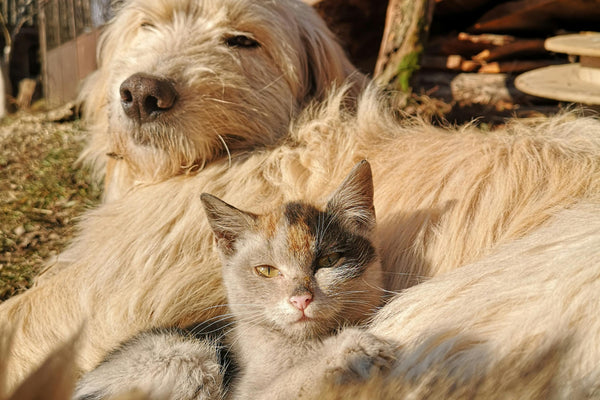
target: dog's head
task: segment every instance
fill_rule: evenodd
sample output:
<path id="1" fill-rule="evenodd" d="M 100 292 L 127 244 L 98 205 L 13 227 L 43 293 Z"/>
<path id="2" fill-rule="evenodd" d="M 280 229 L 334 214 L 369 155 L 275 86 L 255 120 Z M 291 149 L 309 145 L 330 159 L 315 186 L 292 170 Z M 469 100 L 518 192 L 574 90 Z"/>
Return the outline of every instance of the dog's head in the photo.
<path id="1" fill-rule="evenodd" d="M 275 143 L 286 132 L 290 122 L 310 101 L 323 99 L 329 87 L 350 81 L 358 91 L 365 78 L 352 66 L 328 29 L 312 8 L 298 0 L 129 0 L 124 3 L 103 33 L 99 50 L 100 67 L 87 83 L 82 93 L 87 117 L 92 131 L 91 153 L 108 154 L 126 161 L 131 179 L 154 180 L 175 175 L 233 153 Z"/>

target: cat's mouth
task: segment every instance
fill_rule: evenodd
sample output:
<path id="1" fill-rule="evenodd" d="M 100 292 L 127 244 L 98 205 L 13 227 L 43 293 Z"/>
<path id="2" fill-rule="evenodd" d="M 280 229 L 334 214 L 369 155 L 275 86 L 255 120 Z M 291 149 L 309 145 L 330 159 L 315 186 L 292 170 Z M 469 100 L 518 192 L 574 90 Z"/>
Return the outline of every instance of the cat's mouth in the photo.
<path id="1" fill-rule="evenodd" d="M 307 316 L 304 314 L 295 322 L 298 323 L 311 321 L 313 320 L 312 318 Z"/>

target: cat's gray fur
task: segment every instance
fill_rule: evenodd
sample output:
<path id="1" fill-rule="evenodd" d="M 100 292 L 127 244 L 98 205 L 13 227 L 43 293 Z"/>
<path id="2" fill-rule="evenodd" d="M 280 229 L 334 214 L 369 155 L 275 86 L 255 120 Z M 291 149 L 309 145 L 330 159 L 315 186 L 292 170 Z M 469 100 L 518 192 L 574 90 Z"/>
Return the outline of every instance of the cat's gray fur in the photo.
<path id="1" fill-rule="evenodd" d="M 94 400 L 107 399 L 133 391 L 138 391 L 152 400 L 166 399 L 213 400 L 224 398 L 223 369 L 217 352 L 218 348 L 213 340 L 195 338 L 191 334 L 175 329 L 162 329 L 142 333 L 125 342 L 108 356 L 98 367 L 83 376 L 77 385 L 73 398 L 79 400 Z"/>
<path id="2" fill-rule="evenodd" d="M 209 194 L 201 195 L 223 264 L 222 272 L 234 329 L 226 336 L 241 372 L 233 383 L 232 396 L 237 399 L 278 398 L 298 397 L 300 391 L 331 372 L 342 379 L 368 375 L 374 367 L 386 365 L 392 351 L 386 352 L 386 344 L 358 328 L 347 328 L 336 334 L 342 327 L 358 324 L 371 316 L 381 302 L 381 268 L 375 244 L 375 211 L 373 205 L 373 187 L 370 165 L 365 160 L 357 165 L 330 198 L 324 210 L 302 202 L 291 202 L 270 213 L 258 215 L 240 210 Z M 169 331 L 143 333 L 125 344 L 79 382 L 76 399 L 101 399 L 136 387 L 156 398 L 183 399 L 219 399 L 224 396 L 223 371 L 219 366 L 215 344 L 210 341 L 201 341 Z M 266 268 L 274 274 L 270 278 L 260 274 L 258 268 Z M 321 356 L 316 361 L 312 355 L 315 351 Z M 312 371 L 319 371 L 320 376 L 315 376 Z"/>

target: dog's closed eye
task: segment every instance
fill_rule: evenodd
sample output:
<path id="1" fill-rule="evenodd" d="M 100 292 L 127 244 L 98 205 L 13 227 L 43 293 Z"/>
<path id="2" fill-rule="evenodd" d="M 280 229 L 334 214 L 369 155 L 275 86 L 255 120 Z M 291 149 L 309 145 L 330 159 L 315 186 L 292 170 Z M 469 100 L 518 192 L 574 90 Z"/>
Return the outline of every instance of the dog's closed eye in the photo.
<path id="1" fill-rule="evenodd" d="M 148 29 L 155 28 L 157 27 L 151 22 L 147 21 L 143 21 L 140 25 L 141 29 L 142 28 Z"/>
<path id="2" fill-rule="evenodd" d="M 245 35 L 236 35 L 225 38 L 225 42 L 227 46 L 237 48 L 255 48 L 261 45 L 255 40 Z"/>

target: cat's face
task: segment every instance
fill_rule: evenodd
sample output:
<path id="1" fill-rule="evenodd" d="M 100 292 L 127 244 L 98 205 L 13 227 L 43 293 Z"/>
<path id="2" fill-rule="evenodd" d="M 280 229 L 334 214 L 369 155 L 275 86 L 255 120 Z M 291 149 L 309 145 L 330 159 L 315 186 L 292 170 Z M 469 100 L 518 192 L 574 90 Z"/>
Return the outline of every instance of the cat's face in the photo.
<path id="1" fill-rule="evenodd" d="M 355 323 L 369 316 L 381 301 L 381 268 L 373 242 L 374 228 L 374 216 L 370 170 L 367 165 L 352 173 L 334 194 L 323 211 L 302 202 L 287 203 L 279 209 L 266 215 L 255 215 L 238 210 L 215 198 L 203 197 L 223 261 L 223 280 L 227 291 L 230 308 L 238 321 L 263 325 L 292 337 L 302 338 L 323 335 L 347 323 Z"/>
<path id="2" fill-rule="evenodd" d="M 282 210 L 256 218 L 256 228 L 247 231 L 238 241 L 234 252 L 228 257 L 224 257 L 223 275 L 231 310 L 237 317 L 269 325 L 292 336 L 313 336 L 329 332 L 345 322 L 355 323 L 370 314 L 380 301 L 380 268 L 375 249 L 368 238 L 360 235 L 344 226 L 338 216 L 327 211 L 322 212 L 309 205 L 301 203 L 287 203 Z"/>

